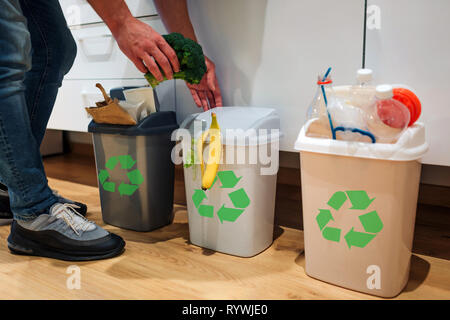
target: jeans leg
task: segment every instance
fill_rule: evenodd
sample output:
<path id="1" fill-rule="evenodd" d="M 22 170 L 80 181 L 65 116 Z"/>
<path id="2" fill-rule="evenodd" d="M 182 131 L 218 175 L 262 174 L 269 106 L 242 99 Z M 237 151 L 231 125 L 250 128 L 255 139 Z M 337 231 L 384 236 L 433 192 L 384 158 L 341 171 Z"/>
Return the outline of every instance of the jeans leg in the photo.
<path id="1" fill-rule="evenodd" d="M 32 219 L 37 215 L 47 211 L 57 200 L 48 186 L 47 181 L 43 167 L 38 145 L 33 135 L 24 93 L 25 88 L 23 83 L 25 74 L 30 68 L 30 50 L 31 46 L 29 31 L 18 0 L 3 0 L 0 5 L 0 176 L 9 189 L 11 208 L 16 219 Z"/>
<path id="2" fill-rule="evenodd" d="M 20 4 L 24 15 L 27 19 L 29 32 L 31 37 L 32 51 L 32 69 L 25 74 L 25 96 L 31 123 L 32 131 L 38 145 L 40 145 L 42 141 L 50 115 L 54 105 L 59 87 L 61 86 L 64 75 L 69 71 L 74 61 L 76 54 L 76 44 L 68 27 L 58 0 L 20 0 Z"/>

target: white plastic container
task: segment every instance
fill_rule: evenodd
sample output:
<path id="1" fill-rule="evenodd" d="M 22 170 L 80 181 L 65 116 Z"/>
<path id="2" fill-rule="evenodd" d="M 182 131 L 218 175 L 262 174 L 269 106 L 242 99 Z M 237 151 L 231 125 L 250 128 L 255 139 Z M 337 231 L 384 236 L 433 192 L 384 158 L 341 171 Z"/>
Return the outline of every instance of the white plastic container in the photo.
<path id="1" fill-rule="evenodd" d="M 194 245 L 225 253 L 243 257 L 251 257 L 261 252 L 272 244 L 273 236 L 276 182 L 278 167 L 278 149 L 280 120 L 274 109 L 250 107 L 223 107 L 192 115 L 185 119 L 180 128 L 189 129 L 192 133 L 195 121 L 203 121 L 203 128 L 209 128 L 211 120 L 211 112 L 215 112 L 221 130 L 222 146 L 222 158 L 216 181 L 210 189 L 205 191 L 201 191 L 201 169 L 198 163 L 184 169 L 189 224 L 190 242 Z M 259 154 L 265 154 L 273 147 L 271 163 L 266 163 Z M 243 130 L 238 139 L 234 139 L 227 129 L 239 129 Z M 244 161 L 236 161 L 240 152 L 245 155 Z M 234 162 L 229 159 L 230 153 L 234 153 Z M 194 133 L 195 137 L 199 137 L 200 131 Z M 260 129 L 269 129 L 261 133 Z"/>
<path id="2" fill-rule="evenodd" d="M 137 113 L 139 116 L 139 118 L 143 118 L 147 116 L 152 113 L 156 112 L 155 99 L 153 89 L 150 87 L 141 87 L 139 88 L 127 89 L 123 91 L 123 93 L 127 101 L 133 102 L 135 103 L 142 102 L 142 106 Z"/>
<path id="3" fill-rule="evenodd" d="M 418 123 L 407 129 L 395 144 L 390 144 L 341 141 L 307 137 L 305 133 L 309 126 L 308 122 L 301 130 L 294 148 L 300 152 L 306 273 L 312 277 L 347 288 L 384 297 L 393 297 L 401 292 L 408 280 L 421 167 L 420 159 L 428 148 L 425 138 L 424 126 Z"/>

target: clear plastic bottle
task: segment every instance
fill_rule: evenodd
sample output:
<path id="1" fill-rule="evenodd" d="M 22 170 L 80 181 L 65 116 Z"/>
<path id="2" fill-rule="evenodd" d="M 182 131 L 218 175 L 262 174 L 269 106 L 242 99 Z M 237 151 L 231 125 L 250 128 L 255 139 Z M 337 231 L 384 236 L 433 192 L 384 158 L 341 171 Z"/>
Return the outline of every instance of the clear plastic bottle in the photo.
<path id="1" fill-rule="evenodd" d="M 307 118 L 310 123 L 306 135 L 312 137 L 325 138 L 352 141 L 365 141 L 368 139 L 352 131 L 354 129 L 362 129 L 366 128 L 364 115 L 362 109 L 353 106 L 347 103 L 345 99 L 338 97 L 335 93 L 332 85 L 332 81 L 330 77 L 322 81 L 322 77 L 319 76 L 317 91 L 311 104 L 308 109 Z M 322 85 L 325 93 L 327 104 L 325 102 Z M 333 125 L 334 134 L 330 126 Z M 334 130 L 337 128 L 341 128 L 341 130 Z"/>
<path id="2" fill-rule="evenodd" d="M 323 138 L 332 138 L 332 133 L 330 127 L 329 119 L 326 105 L 322 89 L 322 85 L 325 91 L 325 95 L 327 100 L 327 104 L 330 104 L 335 99 L 333 90 L 331 77 L 327 77 L 324 81 L 322 76 L 318 75 L 317 89 L 313 99 L 310 105 L 307 110 L 307 120 L 309 123 L 308 130 L 306 135 L 310 137 Z"/>
<path id="3" fill-rule="evenodd" d="M 351 97 L 350 100 L 350 104 L 357 107 L 362 108 L 367 107 L 372 101 L 375 95 L 375 87 L 372 83 L 373 77 L 373 73 L 371 69 L 358 69 L 356 79 L 356 84 L 351 87 L 350 92 Z"/>
<path id="4" fill-rule="evenodd" d="M 407 107 L 402 103 L 394 99 L 393 98 L 393 89 L 391 85 L 380 85 L 376 87 L 375 94 L 375 98 L 372 102 L 366 109 L 366 122 L 368 130 L 376 137 L 376 143 L 395 143 L 400 136 L 408 126 L 410 119 L 410 113 Z"/>

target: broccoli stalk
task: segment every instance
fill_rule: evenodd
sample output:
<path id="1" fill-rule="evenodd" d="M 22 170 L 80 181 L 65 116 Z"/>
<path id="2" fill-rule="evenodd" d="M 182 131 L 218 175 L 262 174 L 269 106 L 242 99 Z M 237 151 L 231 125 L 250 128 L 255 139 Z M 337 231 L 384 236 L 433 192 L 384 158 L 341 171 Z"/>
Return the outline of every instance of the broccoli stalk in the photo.
<path id="1" fill-rule="evenodd" d="M 173 79 L 181 79 L 191 84 L 199 84 L 206 71 L 205 59 L 202 48 L 199 44 L 192 40 L 184 37 L 184 36 L 178 33 L 173 33 L 166 35 L 162 35 L 167 42 L 174 50 L 178 58 L 180 65 L 180 71 L 173 74 Z M 146 73 L 145 78 L 154 89 L 159 83 L 151 73 Z M 165 76 L 163 81 L 168 80 Z M 160 71 L 164 74 L 162 70 Z"/>

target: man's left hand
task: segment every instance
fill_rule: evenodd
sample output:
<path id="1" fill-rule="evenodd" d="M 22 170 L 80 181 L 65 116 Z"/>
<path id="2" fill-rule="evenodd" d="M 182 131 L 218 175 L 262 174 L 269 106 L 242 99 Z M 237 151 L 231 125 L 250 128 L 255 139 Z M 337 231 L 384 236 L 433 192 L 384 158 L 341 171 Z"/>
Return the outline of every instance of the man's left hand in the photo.
<path id="1" fill-rule="evenodd" d="M 220 107 L 223 105 L 221 93 L 215 71 L 215 65 L 210 59 L 205 56 L 205 62 L 207 67 L 207 71 L 203 77 L 200 83 L 195 85 L 187 83 L 186 84 L 190 91 L 197 106 L 201 108 L 205 111 L 211 108 Z"/>

